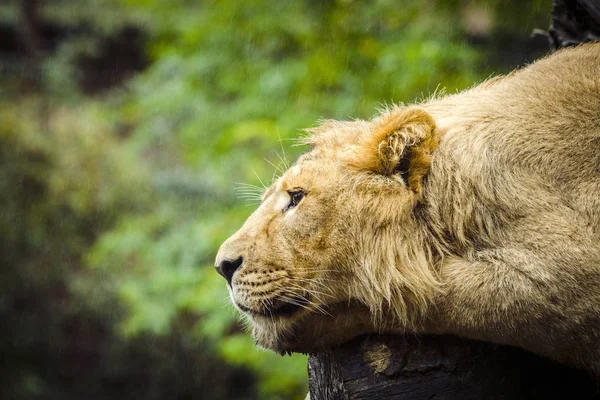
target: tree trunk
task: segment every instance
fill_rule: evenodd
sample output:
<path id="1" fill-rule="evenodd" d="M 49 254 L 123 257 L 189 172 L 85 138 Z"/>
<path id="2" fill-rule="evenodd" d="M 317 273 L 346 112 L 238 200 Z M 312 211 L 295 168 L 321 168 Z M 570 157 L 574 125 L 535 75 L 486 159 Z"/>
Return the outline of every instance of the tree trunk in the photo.
<path id="1" fill-rule="evenodd" d="M 485 399 L 541 399 L 545 400 L 558 399 L 600 399 L 600 388 L 590 376 L 517 348 L 450 336 L 374 336 L 359 338 L 329 351 L 309 356 L 308 370 L 309 374 L 310 400 L 321 400 L 370 399 L 374 400 L 397 399 L 407 400 L 444 399 L 476 400 Z"/>
<path id="2" fill-rule="evenodd" d="M 553 22 L 551 27 L 548 32 L 551 48 L 555 49 L 576 45 L 585 42 L 600 40 L 600 3 L 596 0 L 554 0 L 552 13 L 553 17 Z"/>

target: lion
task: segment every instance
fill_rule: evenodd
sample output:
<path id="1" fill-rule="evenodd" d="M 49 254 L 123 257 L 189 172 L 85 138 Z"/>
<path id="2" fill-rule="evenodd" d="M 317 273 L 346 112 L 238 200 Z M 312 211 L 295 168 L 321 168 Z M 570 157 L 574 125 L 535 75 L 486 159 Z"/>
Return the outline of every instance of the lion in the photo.
<path id="1" fill-rule="evenodd" d="M 325 121 L 302 140 L 312 148 L 267 189 L 257 210 L 219 249 L 215 266 L 226 279 L 232 302 L 249 319 L 257 345 L 281 353 L 319 351 L 367 333 L 415 333 L 448 334 L 516 346 L 600 376 L 600 44 L 588 44 L 561 51 L 502 77 L 497 77 L 457 94 L 433 97 L 413 105 L 396 105 L 370 120 Z"/>

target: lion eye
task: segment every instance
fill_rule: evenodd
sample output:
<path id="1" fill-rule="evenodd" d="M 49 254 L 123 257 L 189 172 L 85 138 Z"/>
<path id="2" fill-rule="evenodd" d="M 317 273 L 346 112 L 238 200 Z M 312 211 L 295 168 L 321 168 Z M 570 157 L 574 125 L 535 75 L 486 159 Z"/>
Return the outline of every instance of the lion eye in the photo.
<path id="1" fill-rule="evenodd" d="M 295 191 L 290 191 L 288 192 L 290 196 L 290 202 L 289 204 L 284 211 L 291 208 L 296 207 L 304 197 L 305 195 L 306 194 L 302 191 L 299 190 Z"/>

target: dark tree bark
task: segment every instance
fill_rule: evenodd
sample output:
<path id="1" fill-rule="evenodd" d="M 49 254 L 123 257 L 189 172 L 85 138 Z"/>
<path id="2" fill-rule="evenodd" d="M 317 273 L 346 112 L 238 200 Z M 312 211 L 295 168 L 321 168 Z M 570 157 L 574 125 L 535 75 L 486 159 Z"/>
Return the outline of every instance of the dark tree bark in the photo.
<path id="1" fill-rule="evenodd" d="M 455 399 L 459 400 L 500 399 L 510 400 L 553 399 L 600 399 L 600 384 L 585 373 L 561 365 L 514 347 L 448 336 L 374 336 L 357 339 L 326 352 L 310 355 L 308 364 L 309 382 L 311 400 L 386 399 L 420 400 L 425 399 Z M 546 34 L 553 50 L 586 42 L 600 40 L 600 0 L 553 0 L 553 23 Z"/>
<path id="2" fill-rule="evenodd" d="M 407 400 L 444 399 L 477 400 L 482 399 L 529 400 L 576 399 L 580 400 L 600 399 L 600 386 L 588 375 L 517 348 L 450 336 L 372 336 L 362 337 L 326 352 L 310 356 L 308 369 L 311 400 L 327 400 L 366 399 L 374 400 L 397 399 Z"/>
<path id="3" fill-rule="evenodd" d="M 600 2 L 596 0 L 553 0 L 553 22 L 551 27 L 548 32 L 551 47 L 555 50 L 561 48 L 576 45 L 585 42 L 600 40 Z"/>

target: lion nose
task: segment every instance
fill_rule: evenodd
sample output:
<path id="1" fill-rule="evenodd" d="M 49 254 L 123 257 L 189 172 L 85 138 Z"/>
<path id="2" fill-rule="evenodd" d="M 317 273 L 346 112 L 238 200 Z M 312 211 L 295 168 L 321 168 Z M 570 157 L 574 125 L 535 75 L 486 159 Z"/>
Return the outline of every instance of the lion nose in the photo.
<path id="1" fill-rule="evenodd" d="M 230 260 L 226 259 L 215 265 L 217 272 L 225 278 L 230 285 L 231 285 L 232 278 L 235 272 L 241 265 L 244 259 L 240 256 L 235 260 Z"/>

